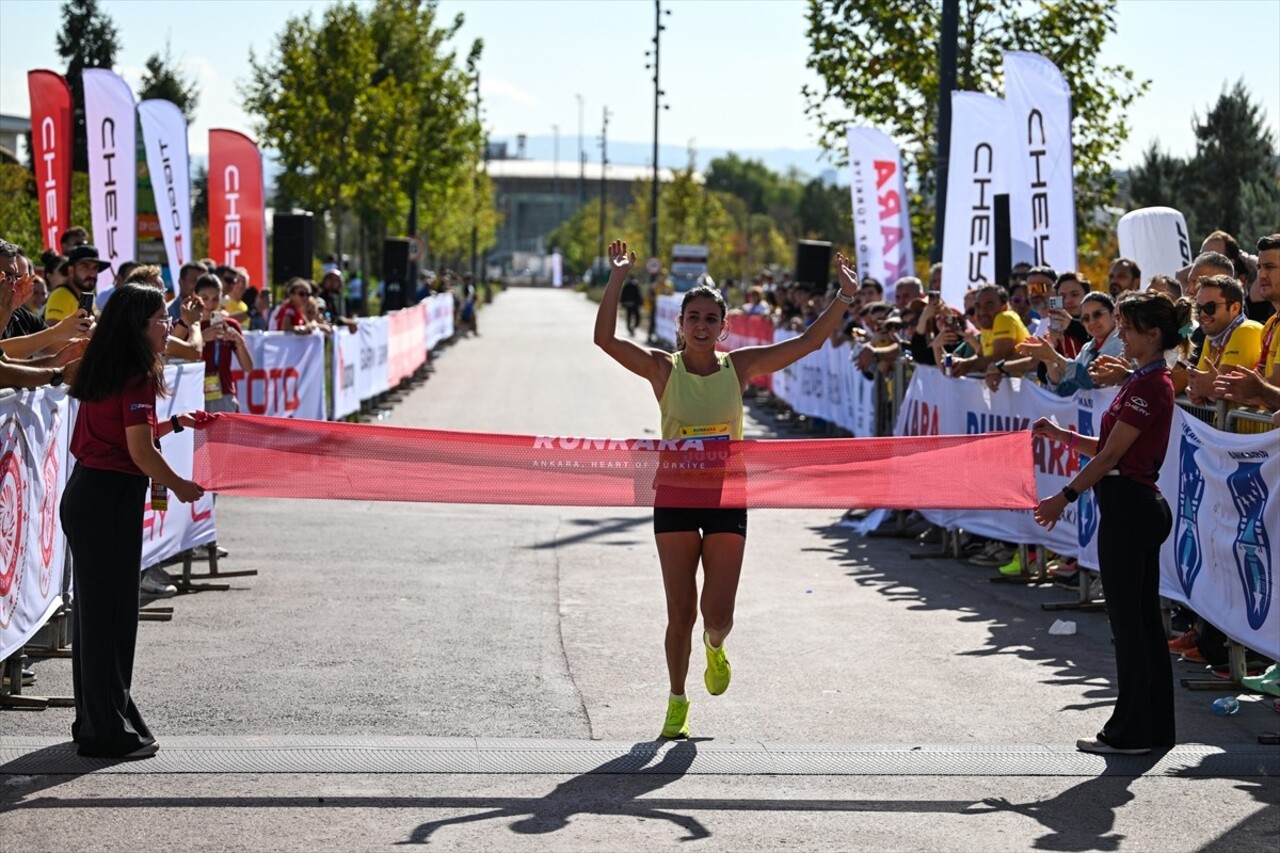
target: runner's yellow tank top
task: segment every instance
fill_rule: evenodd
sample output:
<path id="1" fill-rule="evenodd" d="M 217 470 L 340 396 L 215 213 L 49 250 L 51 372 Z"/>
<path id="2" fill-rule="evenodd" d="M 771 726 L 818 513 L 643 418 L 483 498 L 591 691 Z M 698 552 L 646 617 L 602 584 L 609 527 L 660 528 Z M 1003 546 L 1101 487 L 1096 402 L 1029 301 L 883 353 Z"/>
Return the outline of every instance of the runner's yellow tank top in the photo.
<path id="1" fill-rule="evenodd" d="M 660 402 L 662 438 L 668 440 L 692 438 L 741 440 L 743 431 L 742 388 L 728 353 L 717 353 L 719 369 L 711 375 L 703 376 L 687 372 L 681 352 L 671 354 L 672 370 Z"/>

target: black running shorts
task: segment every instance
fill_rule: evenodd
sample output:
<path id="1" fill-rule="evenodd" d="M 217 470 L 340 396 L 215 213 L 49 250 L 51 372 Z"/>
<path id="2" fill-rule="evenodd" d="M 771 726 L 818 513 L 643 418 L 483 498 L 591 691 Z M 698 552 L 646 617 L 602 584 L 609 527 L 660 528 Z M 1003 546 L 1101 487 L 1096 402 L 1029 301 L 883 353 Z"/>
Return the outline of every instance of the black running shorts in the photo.
<path id="1" fill-rule="evenodd" d="M 747 529 L 747 511 L 744 507 L 740 509 L 706 508 L 678 508 L 654 507 L 654 534 L 674 532 L 701 532 L 704 536 L 714 533 L 734 533 L 745 537 Z"/>

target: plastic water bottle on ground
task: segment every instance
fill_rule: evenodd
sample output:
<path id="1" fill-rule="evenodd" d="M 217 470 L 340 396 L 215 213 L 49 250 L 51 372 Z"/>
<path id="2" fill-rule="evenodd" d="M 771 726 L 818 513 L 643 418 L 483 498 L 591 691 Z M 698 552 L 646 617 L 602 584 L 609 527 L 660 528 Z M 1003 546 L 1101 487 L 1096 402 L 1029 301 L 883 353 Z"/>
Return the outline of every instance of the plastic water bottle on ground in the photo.
<path id="1" fill-rule="evenodd" d="M 1215 699 L 1212 703 L 1211 707 L 1213 715 L 1222 716 L 1229 716 L 1238 713 L 1240 709 L 1240 705 L 1236 696 L 1225 696 Z"/>

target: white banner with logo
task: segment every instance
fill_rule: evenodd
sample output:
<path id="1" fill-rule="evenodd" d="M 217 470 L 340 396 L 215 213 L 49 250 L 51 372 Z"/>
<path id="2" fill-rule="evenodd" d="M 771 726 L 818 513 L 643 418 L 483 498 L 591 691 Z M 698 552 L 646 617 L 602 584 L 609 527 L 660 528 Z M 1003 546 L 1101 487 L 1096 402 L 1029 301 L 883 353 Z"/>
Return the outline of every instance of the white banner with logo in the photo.
<path id="1" fill-rule="evenodd" d="M 899 148 L 879 129 L 849 125 L 847 132 L 858 271 L 864 275 L 873 275 L 884 284 L 886 300 L 893 302 L 897 279 L 914 274 L 914 259 L 907 197 Z"/>
<path id="2" fill-rule="evenodd" d="M 1178 210 L 1167 207 L 1149 207 L 1127 212 L 1117 223 L 1117 237 L 1120 255 L 1136 262 L 1145 278 L 1158 274 L 1173 276 L 1181 269 L 1190 265 L 1194 257 L 1184 216 Z"/>
<path id="3" fill-rule="evenodd" d="M 1014 169 L 1010 189 L 1010 221 L 1014 240 L 1030 245 L 1031 257 L 1013 256 L 1013 263 L 1024 260 L 1034 265 L 1048 265 L 1057 270 L 1074 270 L 1077 266 L 1071 121 L 1072 113 L 1070 89 L 1056 64 L 1036 53 L 1005 51 L 1004 56 L 1005 93 L 1013 129 L 1016 157 L 1022 168 Z"/>
<path id="4" fill-rule="evenodd" d="M 170 493 L 166 510 L 157 512 L 153 509 L 148 489 L 143 519 L 144 536 L 141 568 L 145 569 L 181 552 L 216 540 L 213 494 L 207 494 L 190 504 L 180 502 Z M 165 377 L 171 395 L 157 398 L 156 413 L 157 421 L 163 421 L 175 415 L 204 409 L 204 364 L 186 363 L 166 366 Z M 183 477 L 191 477 L 194 454 L 194 431 L 189 429 L 179 433 L 171 433 L 161 438 L 161 452 L 172 468 Z"/>
<path id="5" fill-rule="evenodd" d="M 428 351 L 435 348 L 441 341 L 451 338 L 454 334 L 454 297 L 451 291 L 433 295 L 426 300 L 427 312 L 426 347 Z"/>
<path id="6" fill-rule="evenodd" d="M 658 295 L 656 299 L 655 311 L 656 311 L 655 333 L 658 339 L 669 344 L 675 344 L 682 295 Z"/>
<path id="7" fill-rule="evenodd" d="M 995 195 L 1009 193 L 1012 164 L 1018 163 L 1014 152 L 1008 105 L 1000 98 L 985 94 L 957 91 L 952 93 L 952 120 L 942 256 L 942 292 L 944 300 L 951 305 L 962 305 L 964 291 L 980 282 L 995 280 Z"/>
<path id="8" fill-rule="evenodd" d="M 190 184 L 188 153 L 187 122 L 180 109 L 170 101 L 149 99 L 141 102 L 138 107 L 146 152 L 147 165 L 171 274 L 175 281 L 182 265 L 192 259 Z"/>
<path id="9" fill-rule="evenodd" d="M 68 401 L 62 389 L 0 395 L 0 661 L 21 648 L 61 603 L 65 557 L 65 539 L 58 520 L 58 510 L 69 461 Z"/>
<path id="10" fill-rule="evenodd" d="M 363 401 L 389 390 L 388 358 L 389 348 L 389 319 L 385 316 L 380 317 L 361 318 L 358 322 L 361 356 L 361 372 L 359 376 L 360 397 Z"/>
<path id="11" fill-rule="evenodd" d="M 1102 413 L 1114 398 L 1116 389 L 1084 391 L 1073 397 L 1062 398 L 1029 381 L 1007 379 L 994 394 L 980 380 L 949 378 L 933 367 L 917 367 L 898 415 L 895 435 L 979 434 L 988 432 L 1028 430 L 1037 417 L 1052 417 L 1060 425 L 1090 437 L 1096 435 Z M 1043 543 L 1057 553 L 1076 557 L 1086 566 L 1097 568 L 1096 548 L 1097 510 L 1091 493 L 1086 493 L 1065 511 L 1060 523 L 1049 533 L 1036 524 L 1030 511 L 925 511 L 930 522 L 951 528 L 960 527 L 980 535 L 1018 543 Z M 1037 440 L 1033 442 L 1037 493 L 1044 496 L 1061 490 L 1089 460 L 1059 443 Z"/>
<path id="12" fill-rule="evenodd" d="M 856 437 L 875 436 L 875 379 L 866 377 L 853 363 L 854 348 L 847 343 L 835 348 L 825 341 L 822 348 L 772 375 L 772 393 L 800 414 L 832 422 Z M 798 336 L 797 331 L 775 330 L 773 341 L 777 342 Z"/>
<path id="13" fill-rule="evenodd" d="M 1235 640 L 1273 659 L 1280 659 L 1280 604 L 1276 600 L 1277 587 L 1276 572 L 1280 567 L 1280 443 L 1275 432 L 1253 435 L 1222 432 L 1178 410 L 1172 426 L 1170 444 L 1158 482 L 1174 516 L 1174 529 L 1161 550 L 1161 595 L 1187 603 L 1193 610 Z"/>
<path id="14" fill-rule="evenodd" d="M 1272 658 L 1280 657 L 1280 615 L 1275 602 L 1275 571 L 1280 562 L 1280 538 L 1276 537 L 1280 508 L 1276 484 L 1280 482 L 1280 457 L 1275 432 L 1256 435 L 1225 433 L 1175 409 L 1169 445 L 1158 483 L 1173 515 L 1175 525 L 1161 552 L 1161 595 L 1184 602 L 1233 639 Z M 934 368 L 921 367 L 916 370 L 899 415 L 895 435 L 969 434 L 1028 429 L 1037 417 L 1052 416 L 1061 426 L 1094 436 L 1116 389 L 1084 391 L 1066 399 L 1028 382 L 1008 379 L 994 395 L 979 380 L 947 378 Z M 1036 526 L 1030 511 L 924 511 L 930 522 L 1010 542 L 1043 544 L 1057 553 L 1077 557 L 1083 566 L 1097 569 L 1098 509 L 1091 491 L 1067 508 L 1053 532 Z M 1034 440 L 1033 453 L 1038 494 L 1047 495 L 1060 491 L 1089 460 L 1057 442 Z"/>
<path id="15" fill-rule="evenodd" d="M 236 360 L 232 371 L 241 413 L 315 420 L 326 420 L 324 336 L 314 334 L 304 335 L 282 332 L 256 332 L 243 335 L 255 368 L 246 374 Z"/>
<path id="16" fill-rule="evenodd" d="M 361 339 L 359 332 L 352 332 L 340 325 L 331 333 L 332 353 L 332 369 L 333 405 L 332 416 L 335 420 L 343 418 L 359 410 L 361 401 L 360 390 L 362 376 Z"/>
<path id="17" fill-rule="evenodd" d="M 111 268 L 100 272 L 96 291 L 101 297 L 114 287 L 114 273 L 122 262 L 136 259 L 136 208 L 137 160 L 136 137 L 137 118 L 135 97 L 128 84 L 114 72 L 100 68 L 86 68 L 83 72 L 84 103 L 88 152 L 89 191 L 93 241 L 102 259 L 110 262 Z"/>

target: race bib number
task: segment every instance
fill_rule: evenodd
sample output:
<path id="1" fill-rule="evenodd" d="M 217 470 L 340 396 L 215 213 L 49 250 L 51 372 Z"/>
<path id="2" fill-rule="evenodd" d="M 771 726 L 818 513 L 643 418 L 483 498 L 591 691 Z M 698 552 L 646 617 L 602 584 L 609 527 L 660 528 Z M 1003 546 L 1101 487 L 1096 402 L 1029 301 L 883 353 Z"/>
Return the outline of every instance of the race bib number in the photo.
<path id="1" fill-rule="evenodd" d="M 679 431 L 679 439 L 720 440 L 730 440 L 730 425 L 726 423 L 717 424 L 690 426 L 680 426 Z"/>
<path id="2" fill-rule="evenodd" d="M 223 396 L 221 385 L 220 377 L 216 374 L 204 376 L 204 395 L 206 402 L 221 400 Z"/>

